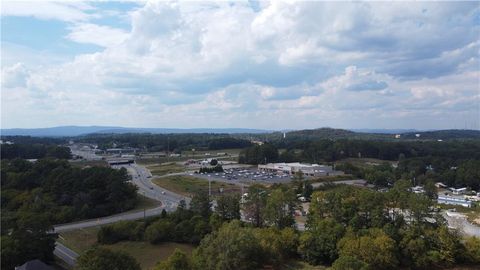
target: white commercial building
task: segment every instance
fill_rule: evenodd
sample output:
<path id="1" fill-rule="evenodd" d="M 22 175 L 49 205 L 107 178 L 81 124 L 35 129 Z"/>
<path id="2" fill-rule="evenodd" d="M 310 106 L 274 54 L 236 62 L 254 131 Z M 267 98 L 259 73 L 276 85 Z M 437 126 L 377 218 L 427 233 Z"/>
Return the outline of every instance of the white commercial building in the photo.
<path id="1" fill-rule="evenodd" d="M 295 162 L 297 163 L 271 163 L 263 165 L 261 164 L 258 165 L 258 171 L 272 172 L 280 174 L 287 174 L 292 175 L 301 170 L 305 176 L 323 176 L 331 174 L 333 171 L 332 167 L 327 165 L 311 164 L 307 164 L 301 163 Z"/>

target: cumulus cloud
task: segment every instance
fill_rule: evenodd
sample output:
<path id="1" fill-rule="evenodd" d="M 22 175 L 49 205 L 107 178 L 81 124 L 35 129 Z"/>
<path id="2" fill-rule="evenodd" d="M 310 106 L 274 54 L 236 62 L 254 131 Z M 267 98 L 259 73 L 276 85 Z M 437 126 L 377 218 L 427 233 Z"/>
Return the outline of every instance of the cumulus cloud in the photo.
<path id="1" fill-rule="evenodd" d="M 128 33 L 122 29 L 118 29 L 107 26 L 103 26 L 89 23 L 81 23 L 77 24 L 70 29 L 70 32 L 67 36 L 67 38 L 73 41 L 80 43 L 86 43 L 93 44 L 104 47 L 113 47 L 120 44 L 128 37 Z"/>
<path id="2" fill-rule="evenodd" d="M 291 120 L 295 127 L 340 126 L 365 127 L 369 126 L 408 125 L 420 115 L 474 114 L 479 95 L 478 75 L 480 40 L 480 28 L 476 21 L 480 8 L 476 3 L 423 2 L 419 3 L 335 2 L 293 2 L 273 1 L 252 7 L 248 2 L 149 2 L 128 12 L 131 29 L 122 29 L 91 19 L 99 16 L 96 5 L 48 3 L 59 10 L 66 9 L 65 15 L 45 12 L 22 11 L 12 6 L 5 12 L 6 16 L 32 16 L 43 19 L 58 19 L 68 22 L 66 38 L 77 43 L 95 44 L 103 48 L 97 52 L 77 55 L 61 64 L 55 63 L 45 67 L 27 66 L 2 68 L 2 85 L 7 88 L 16 85 L 26 88 L 23 97 L 52 115 L 60 110 L 80 122 L 88 122 L 84 115 L 95 115 L 99 125 L 117 112 L 125 122 L 109 124 L 135 124 L 138 118 L 143 119 L 136 125 L 155 126 L 195 126 L 199 123 L 215 123 L 219 126 L 250 126 L 270 128 L 285 128 L 284 124 Z M 21 100 L 10 96 L 8 108 L 12 109 Z M 55 100 L 59 106 L 47 107 L 45 100 Z M 424 120 L 426 124 L 448 125 L 444 123 Z"/>
<path id="3" fill-rule="evenodd" d="M 88 13 L 94 9 L 91 5 L 77 1 L 18 1 L 9 0 L 5 1 L 2 1 L 1 16 L 26 16 L 49 20 L 57 20 L 69 22 L 85 21 L 96 16 Z"/>
<path id="4" fill-rule="evenodd" d="M 27 80 L 29 76 L 29 72 L 25 66 L 21 63 L 17 63 L 13 65 L 3 68 L 2 69 L 2 87 L 6 88 L 10 88 L 25 87 L 27 83 Z"/>

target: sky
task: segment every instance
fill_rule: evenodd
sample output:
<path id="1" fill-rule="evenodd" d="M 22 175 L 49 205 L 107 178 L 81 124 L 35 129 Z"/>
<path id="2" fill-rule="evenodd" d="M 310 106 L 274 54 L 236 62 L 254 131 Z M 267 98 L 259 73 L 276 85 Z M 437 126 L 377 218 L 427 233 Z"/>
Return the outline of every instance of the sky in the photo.
<path id="1" fill-rule="evenodd" d="M 32 128 L 68 125 L 100 125 L 132 127 L 297 129 L 327 127 L 357 129 L 361 128 L 480 129 L 480 2 L 346 2 L 250 1 L 192 2 L 160 1 L 123 2 L 33 1 L 1 1 L 1 128 Z"/>

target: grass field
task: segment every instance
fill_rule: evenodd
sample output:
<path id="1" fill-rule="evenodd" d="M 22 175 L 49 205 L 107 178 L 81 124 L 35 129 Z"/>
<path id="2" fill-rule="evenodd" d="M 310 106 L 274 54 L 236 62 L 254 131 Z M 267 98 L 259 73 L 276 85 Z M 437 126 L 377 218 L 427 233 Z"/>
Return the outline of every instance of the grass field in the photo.
<path id="1" fill-rule="evenodd" d="M 156 245 L 153 245 L 147 242 L 133 241 L 124 241 L 111 245 L 99 245 L 112 250 L 125 252 L 135 258 L 141 265 L 142 269 L 151 269 L 157 262 L 166 258 L 171 255 L 176 248 L 178 248 L 188 254 L 190 254 L 194 247 L 188 244 L 170 243 L 164 243 Z M 66 232 L 62 232 L 59 237 L 58 241 L 80 254 L 84 251 L 96 245 L 97 245 L 97 233 L 101 227 L 92 227 Z"/>
<path id="2" fill-rule="evenodd" d="M 389 163 L 393 165 L 399 163 L 396 161 L 382 160 L 378 159 L 368 158 L 347 158 L 336 162 L 337 164 L 344 163 L 350 163 L 358 167 L 366 167 L 379 165 L 386 162 L 387 163 Z"/>
<path id="3" fill-rule="evenodd" d="M 162 204 L 158 201 L 151 199 L 139 194 L 137 194 L 138 201 L 137 204 L 134 209 L 130 210 L 131 211 L 137 211 L 143 209 L 147 209 L 156 207 L 161 205 Z"/>
<path id="4" fill-rule="evenodd" d="M 327 176 L 318 177 L 310 179 L 307 179 L 307 181 L 311 183 L 328 182 L 332 182 L 346 180 L 357 179 L 357 178 L 351 175 L 347 174 L 343 175 Z"/>
<path id="5" fill-rule="evenodd" d="M 165 259 L 171 255 L 174 251 L 177 248 L 183 251 L 189 255 L 192 251 L 194 247 L 188 244 L 172 243 L 165 243 L 154 245 L 147 242 L 126 241 L 122 241 L 113 245 L 102 245 L 105 247 L 112 250 L 118 251 L 122 251 L 130 255 L 136 259 L 140 264 L 142 269 L 151 269 L 160 261 Z"/>
<path id="6" fill-rule="evenodd" d="M 238 156 L 242 149 L 220 149 L 218 150 L 204 150 L 192 152 L 193 151 L 184 151 L 182 152 L 182 156 L 198 159 L 198 158 L 223 157 L 234 156 Z M 224 153 L 228 155 L 218 155 L 218 153 Z"/>
<path id="7" fill-rule="evenodd" d="M 200 191 L 208 191 L 209 184 L 207 180 L 197 178 L 189 176 L 177 175 L 179 176 L 171 176 L 160 178 L 154 179 L 153 182 L 159 186 L 171 191 L 177 193 L 187 196 L 190 196 Z M 212 181 L 211 186 L 212 194 L 218 194 L 220 188 L 223 188 L 223 192 L 227 193 L 230 192 L 238 192 L 242 189 L 234 184 Z"/>
<path id="8" fill-rule="evenodd" d="M 145 164 L 146 168 L 149 169 L 154 176 L 160 176 L 171 173 L 176 173 L 185 171 L 185 167 L 174 162 L 170 162 L 172 163 L 165 163 L 159 164 L 157 163 Z"/>

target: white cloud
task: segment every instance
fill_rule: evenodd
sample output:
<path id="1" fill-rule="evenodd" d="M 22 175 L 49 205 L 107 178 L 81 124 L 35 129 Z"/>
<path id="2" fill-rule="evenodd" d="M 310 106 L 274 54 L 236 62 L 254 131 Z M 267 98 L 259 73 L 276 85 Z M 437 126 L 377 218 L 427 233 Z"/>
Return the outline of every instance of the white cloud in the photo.
<path id="1" fill-rule="evenodd" d="M 2 68 L 2 77 L 1 82 L 2 87 L 9 88 L 25 87 L 27 83 L 27 80 L 29 76 L 29 72 L 25 66 L 21 63 L 19 63 L 21 62 L 17 63 L 12 66 L 8 66 L 4 68 Z"/>
<path id="2" fill-rule="evenodd" d="M 104 47 L 113 47 L 120 44 L 128 37 L 128 33 L 122 29 L 118 29 L 107 26 L 103 26 L 89 23 L 82 23 L 74 26 L 70 29 L 71 32 L 67 36 L 67 38 L 73 41 L 80 43 L 86 43 L 93 44 Z"/>
<path id="3" fill-rule="evenodd" d="M 91 5 L 77 1 L 16 1 L 9 0 L 5 1 L 2 1 L 1 16 L 29 16 L 44 20 L 57 20 L 71 22 L 85 21 L 94 16 L 88 13 L 94 9 Z"/>
<path id="4" fill-rule="evenodd" d="M 373 2 L 345 3 L 275 1 L 262 4 L 261 11 L 255 11 L 246 3 L 148 2 L 142 7 L 129 12 L 131 32 L 89 20 L 98 13 L 90 7 L 51 3 L 69 9 L 65 17 L 53 12 L 32 15 L 42 19 L 53 18 L 69 21 L 67 38 L 78 43 L 96 44 L 105 48 L 97 53 L 77 55 L 74 59 L 43 68 L 23 67 L 29 73 L 22 73 L 22 68 L 9 66 L 8 73 L 22 90 L 22 96 L 9 96 L 7 110 L 12 114 L 16 104 L 28 99 L 30 112 L 42 111 L 38 115 L 49 115 L 66 123 L 70 119 L 59 119 L 58 113 L 71 116 L 72 123 L 109 124 L 143 126 L 246 126 L 272 128 L 288 128 L 285 123 L 294 123 L 295 128 L 324 126 L 379 127 L 414 127 L 414 119 L 424 119 L 417 126 L 444 127 L 449 124 L 436 120 L 448 113 L 454 115 L 475 114 L 473 103 L 479 100 L 478 69 L 479 27 L 470 21 L 480 9 L 468 3 L 453 4 L 441 3 L 400 3 L 386 4 Z M 3 119 L 10 126 L 15 126 L 19 117 Z M 16 85 L 6 82 L 4 89 Z M 23 14 L 34 14 L 26 9 Z"/>

